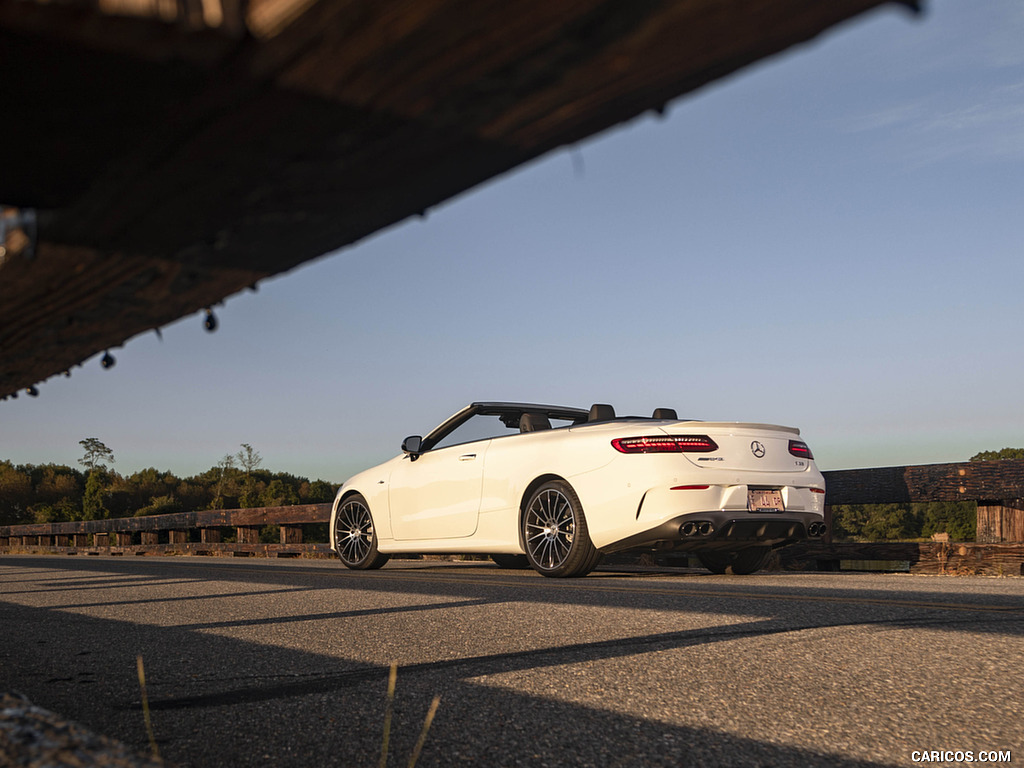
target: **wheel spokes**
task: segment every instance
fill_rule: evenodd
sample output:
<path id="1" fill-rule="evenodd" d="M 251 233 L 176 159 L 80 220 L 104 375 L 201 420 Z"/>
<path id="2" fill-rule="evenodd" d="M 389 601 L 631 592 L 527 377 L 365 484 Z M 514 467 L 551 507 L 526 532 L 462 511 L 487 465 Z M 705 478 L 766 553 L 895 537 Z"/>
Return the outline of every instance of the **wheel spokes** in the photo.
<path id="1" fill-rule="evenodd" d="M 525 537 L 528 550 L 536 563 L 545 569 L 551 570 L 561 565 L 569 555 L 575 532 L 575 516 L 569 500 L 559 490 L 549 489 L 535 498 L 527 512 Z"/>
<path id="2" fill-rule="evenodd" d="M 342 506 L 337 515 L 335 529 L 335 539 L 339 556 L 344 562 L 357 563 L 366 557 L 370 550 L 373 536 L 373 530 L 372 519 L 367 508 L 357 501 L 350 501 Z"/>

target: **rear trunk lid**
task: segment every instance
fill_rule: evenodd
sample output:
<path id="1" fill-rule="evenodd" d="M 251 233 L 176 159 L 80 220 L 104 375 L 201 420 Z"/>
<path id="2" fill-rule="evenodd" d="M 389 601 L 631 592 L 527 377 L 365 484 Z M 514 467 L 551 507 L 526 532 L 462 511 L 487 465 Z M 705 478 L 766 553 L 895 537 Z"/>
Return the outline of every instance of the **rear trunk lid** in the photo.
<path id="1" fill-rule="evenodd" d="M 705 468 L 762 472 L 790 472 L 806 470 L 813 464 L 806 454 L 795 455 L 791 451 L 791 444 L 804 445 L 798 429 L 789 427 L 767 424 L 719 422 L 681 422 L 660 427 L 664 432 L 671 435 L 707 435 L 719 446 L 717 450 L 705 453 L 683 453 L 687 460 L 693 464 Z"/>

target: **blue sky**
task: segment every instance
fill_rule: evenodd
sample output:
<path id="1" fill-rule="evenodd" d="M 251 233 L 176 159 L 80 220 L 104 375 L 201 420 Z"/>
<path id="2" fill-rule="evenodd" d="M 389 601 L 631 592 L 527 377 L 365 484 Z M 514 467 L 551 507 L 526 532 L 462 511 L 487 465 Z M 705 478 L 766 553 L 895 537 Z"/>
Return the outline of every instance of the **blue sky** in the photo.
<path id="1" fill-rule="evenodd" d="M 216 309 L 221 329 L 208 335 L 198 314 L 114 349 L 117 367 L 103 371 L 96 356 L 69 378 L 42 383 L 39 396 L 0 403 L 0 460 L 76 464 L 82 438 L 97 437 L 113 449 L 122 474 L 151 466 L 185 475 L 204 471 L 245 441 L 261 452 L 266 468 L 335 481 L 397 453 L 403 436 L 425 432 L 469 401 L 506 399 L 572 405 L 609 402 L 621 413 L 645 414 L 660 405 L 700 419 L 762 421 L 799 426 L 824 469 L 961 461 L 981 450 L 1024 445 L 1024 312 L 1024 5 L 1017 0 L 939 0 L 917 18 L 897 9 L 881 10 L 672 104 L 665 118 L 645 116 L 572 148 L 555 152 L 378 235 L 272 280 Z"/>

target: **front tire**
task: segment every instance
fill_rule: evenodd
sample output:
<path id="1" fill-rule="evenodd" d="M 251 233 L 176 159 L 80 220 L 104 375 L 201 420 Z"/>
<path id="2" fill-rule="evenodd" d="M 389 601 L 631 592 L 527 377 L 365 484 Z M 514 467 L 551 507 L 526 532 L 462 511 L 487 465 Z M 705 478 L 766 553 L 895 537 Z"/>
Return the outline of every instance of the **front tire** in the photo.
<path id="1" fill-rule="evenodd" d="M 715 574 L 746 575 L 754 573 L 763 567 L 771 551 L 769 547 L 751 547 L 737 551 L 707 551 L 698 553 L 698 557 L 703 566 Z"/>
<path id="2" fill-rule="evenodd" d="M 546 483 L 538 488 L 527 503 L 522 519 L 522 536 L 530 566 L 543 575 L 550 577 L 573 577 L 584 576 L 594 568 L 600 559 L 600 554 L 591 541 L 580 501 L 571 486 L 559 479 Z"/>
<path id="3" fill-rule="evenodd" d="M 334 534 L 335 548 L 341 562 L 350 569 L 361 570 L 379 569 L 388 561 L 389 556 L 378 551 L 376 534 L 371 514 L 364 498 L 357 493 L 342 500 L 335 515 Z"/>

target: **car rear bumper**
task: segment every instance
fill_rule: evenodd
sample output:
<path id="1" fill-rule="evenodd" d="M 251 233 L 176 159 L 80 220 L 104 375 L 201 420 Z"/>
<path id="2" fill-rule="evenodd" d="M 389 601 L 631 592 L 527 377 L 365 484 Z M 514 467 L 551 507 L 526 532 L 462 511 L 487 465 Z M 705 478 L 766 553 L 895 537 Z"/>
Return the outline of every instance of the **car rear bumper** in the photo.
<path id="1" fill-rule="evenodd" d="M 734 550 L 756 545 L 776 548 L 807 539 L 820 539 L 826 532 L 822 514 L 792 511 L 781 513 L 747 513 L 735 510 L 717 510 L 683 514 L 664 521 L 651 528 L 601 547 L 602 552 L 609 553 L 638 548 L 652 548 L 660 550 L 690 551 L 719 549 Z"/>

